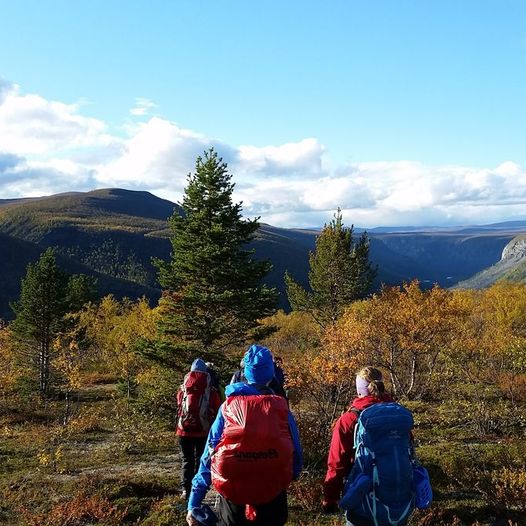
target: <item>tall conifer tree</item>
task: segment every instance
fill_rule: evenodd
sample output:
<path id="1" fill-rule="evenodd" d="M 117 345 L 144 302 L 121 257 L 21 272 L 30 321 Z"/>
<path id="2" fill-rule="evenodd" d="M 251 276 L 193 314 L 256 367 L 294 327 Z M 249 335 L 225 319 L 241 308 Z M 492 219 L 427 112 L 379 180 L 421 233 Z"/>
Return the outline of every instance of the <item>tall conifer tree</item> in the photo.
<path id="1" fill-rule="evenodd" d="M 49 391 L 53 353 L 52 345 L 54 340 L 65 326 L 65 321 L 64 317 L 67 312 L 79 310 L 83 304 L 94 299 L 96 295 L 95 280 L 91 277 L 80 275 L 71 276 L 61 270 L 57 265 L 55 253 L 52 248 L 48 248 L 41 256 L 37 262 L 28 264 L 26 275 L 22 281 L 19 301 L 11 305 L 16 316 L 11 328 L 19 343 L 18 348 L 31 362 L 38 369 L 38 381 L 40 396 L 46 397 Z"/>
<path id="2" fill-rule="evenodd" d="M 310 291 L 306 290 L 286 272 L 285 279 L 288 298 L 293 310 L 305 311 L 310 312 L 320 326 L 325 327 L 335 323 L 342 313 L 345 307 L 354 301 L 365 296 L 369 290 L 378 270 L 369 262 L 369 242 L 368 237 L 364 232 L 356 242 L 353 237 L 353 227 L 348 228 L 344 226 L 340 209 L 338 208 L 333 220 L 325 226 L 316 241 L 316 250 L 309 254 L 310 269 L 309 274 Z"/>
<path id="3" fill-rule="evenodd" d="M 246 220 L 241 217 L 241 203 L 234 204 L 232 200 L 234 185 L 226 165 L 212 148 L 196 161 L 195 173 L 189 174 L 182 203 L 183 215 L 175 213 L 170 219 L 172 234 L 172 256 L 169 262 L 157 261 L 160 285 L 164 288 L 161 303 L 162 319 L 160 325 L 161 331 L 185 342 L 183 347 L 204 353 L 219 350 L 230 344 L 240 344 L 262 328 L 258 320 L 275 312 L 277 297 L 277 291 L 263 284 L 262 280 L 271 269 L 270 261 L 258 261 L 253 258 L 253 251 L 246 248 L 259 227 L 258 219 Z"/>

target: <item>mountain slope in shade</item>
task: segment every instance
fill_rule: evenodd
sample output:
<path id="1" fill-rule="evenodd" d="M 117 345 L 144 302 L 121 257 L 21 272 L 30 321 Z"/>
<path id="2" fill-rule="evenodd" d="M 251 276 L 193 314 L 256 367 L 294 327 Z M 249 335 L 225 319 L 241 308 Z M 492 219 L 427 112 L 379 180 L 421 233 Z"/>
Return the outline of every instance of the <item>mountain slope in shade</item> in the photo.
<path id="1" fill-rule="evenodd" d="M 167 219 L 173 212 L 181 210 L 179 206 L 169 201 L 159 198 L 148 192 L 140 192 L 118 189 L 103 189 L 85 193 L 79 192 L 60 194 L 47 197 L 6 201 L 0 202 L 0 231 L 17 238 L 36 243 L 42 248 L 55 247 L 58 253 L 103 275 L 131 282 L 135 281 L 141 286 L 157 289 L 156 273 L 151 261 L 152 257 L 169 258 L 170 247 L 167 237 L 169 233 Z"/>
<path id="2" fill-rule="evenodd" d="M 479 231 L 478 234 L 459 232 L 446 230 L 433 232 L 377 234 L 371 234 L 371 240 L 382 241 L 391 252 L 396 254 L 398 260 L 394 259 L 385 251 L 375 256 L 373 242 L 371 242 L 373 259 L 386 268 L 394 266 L 397 275 L 416 277 L 425 285 L 436 283 L 442 286 L 447 287 L 467 278 L 495 263 L 500 259 L 502 251 L 506 245 L 517 233 L 506 231 Z"/>
<path id="3" fill-rule="evenodd" d="M 12 313 L 9 307 L 10 303 L 18 298 L 20 289 L 20 282 L 25 274 L 25 270 L 29 262 L 36 261 L 40 256 L 42 249 L 34 244 L 0 233 L 0 272 L 2 277 L 0 281 L 0 318 L 4 319 L 12 317 Z"/>
<path id="4" fill-rule="evenodd" d="M 0 319 L 10 319 L 14 316 L 9 304 L 19 298 L 21 282 L 26 273 L 27 265 L 38 260 L 44 248 L 36 244 L 19 239 L 0 233 L 0 269 L 2 277 L 0 281 Z M 85 274 L 94 276 L 97 280 L 98 291 L 101 296 L 112 294 L 118 298 L 129 297 L 135 299 L 146 295 L 153 303 L 159 298 L 160 292 L 153 288 L 99 273 L 67 257 L 57 256 L 57 262 L 60 268 L 70 274 Z"/>
<path id="5" fill-rule="evenodd" d="M 478 289 L 488 287 L 500 280 L 507 280 L 519 282 L 526 282 L 526 235 L 521 235 L 514 238 L 504 247 L 501 257 L 499 261 L 471 277 L 456 284 L 455 288 L 471 288 Z"/>

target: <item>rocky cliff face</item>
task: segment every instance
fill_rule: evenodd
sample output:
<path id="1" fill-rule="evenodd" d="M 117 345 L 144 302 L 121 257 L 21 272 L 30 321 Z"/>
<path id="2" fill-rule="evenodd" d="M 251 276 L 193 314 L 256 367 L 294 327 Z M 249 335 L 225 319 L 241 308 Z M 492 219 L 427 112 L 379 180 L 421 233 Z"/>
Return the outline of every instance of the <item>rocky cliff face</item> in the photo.
<path id="1" fill-rule="evenodd" d="M 501 261 L 507 259 L 516 259 L 514 260 L 522 259 L 526 254 L 526 236 L 518 236 L 508 243 L 503 250 L 502 254 Z"/>

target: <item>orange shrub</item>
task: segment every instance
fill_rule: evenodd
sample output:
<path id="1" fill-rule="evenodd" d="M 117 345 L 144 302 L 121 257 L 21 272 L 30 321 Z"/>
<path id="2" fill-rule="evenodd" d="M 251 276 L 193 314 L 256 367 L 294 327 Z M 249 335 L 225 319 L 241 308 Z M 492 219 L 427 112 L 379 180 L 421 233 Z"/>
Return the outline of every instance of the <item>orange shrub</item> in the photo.
<path id="1" fill-rule="evenodd" d="M 78 526 L 95 522 L 104 522 L 106 526 L 119 525 L 126 514 L 126 511 L 119 511 L 112 505 L 108 499 L 94 495 L 88 495 L 81 493 L 68 501 L 56 504 L 46 513 L 34 513 L 26 509 L 21 510 L 23 516 L 28 526 Z"/>

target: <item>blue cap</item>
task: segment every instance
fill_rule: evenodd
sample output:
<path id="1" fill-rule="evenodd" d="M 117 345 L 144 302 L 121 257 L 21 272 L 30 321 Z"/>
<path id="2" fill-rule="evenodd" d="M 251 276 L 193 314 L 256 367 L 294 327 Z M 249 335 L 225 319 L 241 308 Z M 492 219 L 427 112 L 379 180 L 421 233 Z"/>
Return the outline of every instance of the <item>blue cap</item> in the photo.
<path id="1" fill-rule="evenodd" d="M 268 383 L 274 378 L 274 365 L 272 355 L 268 348 L 255 344 L 249 348 L 244 357 L 244 374 L 246 379 L 249 384 L 261 384 L 263 385 Z"/>
<path id="2" fill-rule="evenodd" d="M 192 363 L 190 371 L 194 371 L 207 372 L 207 368 L 206 364 L 202 359 L 198 358 Z"/>

